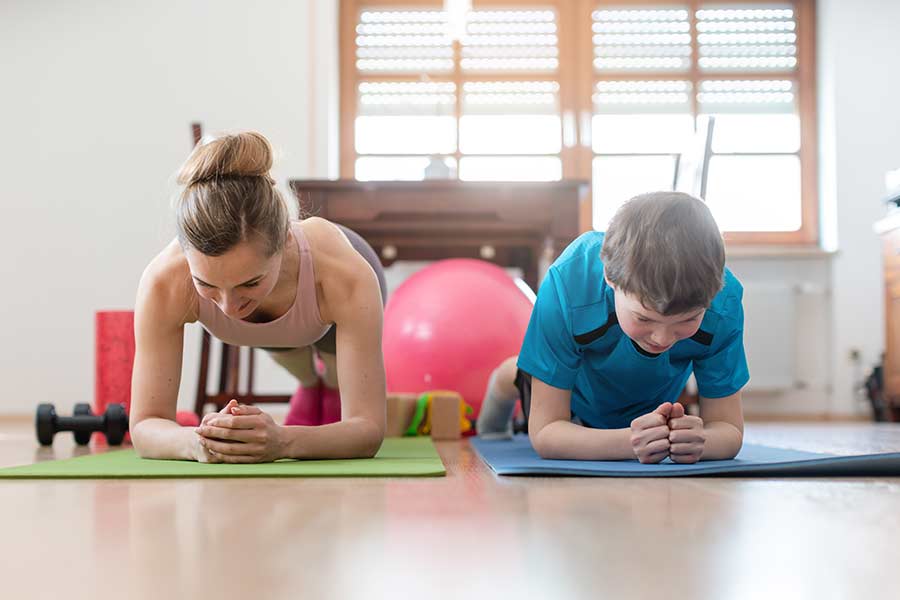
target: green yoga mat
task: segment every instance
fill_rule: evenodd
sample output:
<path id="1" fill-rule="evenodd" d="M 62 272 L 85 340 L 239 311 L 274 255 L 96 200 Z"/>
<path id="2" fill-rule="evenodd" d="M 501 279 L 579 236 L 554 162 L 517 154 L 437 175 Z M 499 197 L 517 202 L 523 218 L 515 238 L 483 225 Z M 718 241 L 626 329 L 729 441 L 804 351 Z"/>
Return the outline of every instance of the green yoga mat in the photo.
<path id="1" fill-rule="evenodd" d="M 203 464 L 190 461 L 140 459 L 133 449 L 119 450 L 62 460 L 40 462 L 35 464 L 0 469 L 0 478 L 32 479 L 83 478 L 194 478 L 217 477 L 329 477 L 442 476 L 447 472 L 430 438 L 426 437 L 387 438 L 375 458 L 365 459 L 309 460 L 305 461 L 288 460 L 259 464 Z"/>

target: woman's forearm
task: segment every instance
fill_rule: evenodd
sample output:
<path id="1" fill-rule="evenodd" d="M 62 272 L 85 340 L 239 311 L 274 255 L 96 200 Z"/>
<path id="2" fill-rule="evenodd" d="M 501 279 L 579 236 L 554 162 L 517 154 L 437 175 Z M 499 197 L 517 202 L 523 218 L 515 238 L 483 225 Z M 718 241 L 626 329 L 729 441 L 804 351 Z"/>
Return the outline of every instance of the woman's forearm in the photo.
<path id="1" fill-rule="evenodd" d="M 322 426 L 282 426 L 285 449 L 284 458 L 307 459 L 371 458 L 376 454 L 382 443 L 384 435 L 382 430 L 372 421 L 362 418 L 354 418 Z"/>
<path id="2" fill-rule="evenodd" d="M 171 420 L 154 417 L 150 417 L 140 421 L 131 428 L 131 442 L 141 458 L 159 459 L 196 460 L 196 447 L 198 434 L 190 427 L 183 427 Z"/>
<path id="3" fill-rule="evenodd" d="M 541 457 L 547 459 L 596 460 L 622 460 L 635 459 L 635 454 L 630 441 L 631 432 L 630 428 L 620 429 L 593 429 L 567 421 L 554 421 L 546 425 L 530 437 L 534 448 Z"/>
<path id="4" fill-rule="evenodd" d="M 705 441 L 701 460 L 721 460 L 734 458 L 741 449 L 743 436 L 742 431 L 732 424 L 724 421 L 708 422 L 704 425 Z"/>

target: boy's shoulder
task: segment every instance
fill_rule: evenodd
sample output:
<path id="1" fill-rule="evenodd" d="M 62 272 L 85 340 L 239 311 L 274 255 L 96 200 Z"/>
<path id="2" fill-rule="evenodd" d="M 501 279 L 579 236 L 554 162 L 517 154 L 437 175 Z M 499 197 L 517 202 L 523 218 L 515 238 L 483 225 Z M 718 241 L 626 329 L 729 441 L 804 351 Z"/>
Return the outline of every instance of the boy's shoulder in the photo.
<path id="1" fill-rule="evenodd" d="M 726 267 L 724 272 L 723 281 L 723 287 L 713 299 L 707 312 L 713 312 L 725 319 L 737 319 L 741 313 L 741 306 L 743 291 L 743 286 L 734 274 Z"/>
<path id="2" fill-rule="evenodd" d="M 558 258 L 554 261 L 553 266 L 558 268 L 562 268 L 573 261 L 583 260 L 587 258 L 592 258 L 600 262 L 600 252 L 605 236 L 605 232 L 591 230 L 580 235 L 564 249 Z"/>
<path id="3" fill-rule="evenodd" d="M 727 343 L 736 332 L 743 330 L 744 322 L 742 302 L 743 288 L 741 283 L 727 267 L 723 277 L 723 287 L 714 298 L 705 314 L 698 333 L 707 335 L 714 350 L 720 343 Z M 721 342 L 712 343 L 714 339 Z"/>
<path id="4" fill-rule="evenodd" d="M 603 232 L 589 231 L 579 236 L 563 251 L 550 268 L 550 272 L 565 289 L 566 298 L 571 308 L 595 303 L 604 300 L 607 286 L 604 276 L 604 266 L 600 255 L 605 234 Z"/>

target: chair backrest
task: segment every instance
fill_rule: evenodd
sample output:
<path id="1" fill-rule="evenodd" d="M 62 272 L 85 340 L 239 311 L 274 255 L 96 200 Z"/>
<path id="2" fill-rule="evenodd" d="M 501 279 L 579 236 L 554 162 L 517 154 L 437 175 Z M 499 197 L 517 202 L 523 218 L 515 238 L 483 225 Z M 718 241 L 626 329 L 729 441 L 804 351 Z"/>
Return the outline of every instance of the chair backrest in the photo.
<path id="1" fill-rule="evenodd" d="M 690 139 L 682 153 L 678 157 L 674 177 L 673 190 L 690 194 L 701 199 L 705 198 L 709 165 L 715 122 L 715 117 L 710 115 L 704 115 L 697 118 L 697 129 L 695 133 Z"/>
<path id="2" fill-rule="evenodd" d="M 254 380 L 255 348 L 249 348 L 247 353 L 247 388 L 242 392 L 239 388 L 242 366 L 242 348 L 221 342 L 221 354 L 219 376 L 217 391 L 211 394 L 207 392 L 210 367 L 212 360 L 212 336 L 204 329 L 202 336 L 198 380 L 195 403 L 195 411 L 200 417 L 204 414 L 208 405 L 214 405 L 216 410 L 223 408 L 230 400 L 234 399 L 243 404 L 276 403 L 290 402 L 290 395 L 280 395 L 258 394 L 254 392 Z"/>

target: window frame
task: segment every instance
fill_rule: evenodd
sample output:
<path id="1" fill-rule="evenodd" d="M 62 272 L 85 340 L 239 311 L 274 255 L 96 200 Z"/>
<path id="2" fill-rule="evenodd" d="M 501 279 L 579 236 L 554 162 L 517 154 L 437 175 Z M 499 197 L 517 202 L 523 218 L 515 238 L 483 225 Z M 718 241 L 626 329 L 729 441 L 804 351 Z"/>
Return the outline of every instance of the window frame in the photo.
<path id="1" fill-rule="evenodd" d="M 557 12 L 559 67 L 555 74 L 512 73 L 508 74 L 463 74 L 460 65 L 460 43 L 454 42 L 454 71 L 447 76 L 432 76 L 432 81 L 450 81 L 456 84 L 456 102 L 453 113 L 458 133 L 462 110 L 463 84 L 468 81 L 551 80 L 559 82 L 559 110 L 562 145 L 559 155 L 562 165 L 562 179 L 577 179 L 591 181 L 594 154 L 591 142 L 591 125 L 593 114 L 592 93 L 597 81 L 638 79 L 645 80 L 673 78 L 672 73 L 598 74 L 593 67 L 592 28 L 583 24 L 592 22 L 592 11 L 606 7 L 664 7 L 668 5 L 687 6 L 690 11 L 692 58 L 690 70 L 682 77 L 692 83 L 692 115 L 698 115 L 697 97 L 700 81 L 714 79 L 789 79 L 795 81 L 797 111 L 800 121 L 800 144 L 801 226 L 799 230 L 786 232 L 753 231 L 724 233 L 728 246 L 817 246 L 819 242 L 818 153 L 816 101 L 815 0 L 750 0 L 611 0 L 472 0 L 473 8 L 552 6 Z M 772 71 L 756 74 L 723 71 L 701 72 L 697 63 L 696 10 L 705 4 L 725 5 L 759 4 L 792 4 L 797 25 L 797 64 L 794 70 Z M 341 0 L 339 8 L 340 98 L 340 177 L 351 179 L 355 177 L 355 121 L 357 113 L 357 92 L 359 84 L 369 78 L 358 73 L 355 66 L 357 16 L 361 8 L 443 7 L 443 0 Z M 592 228 L 592 194 L 582 207 L 580 228 L 583 232 Z M 379 81 L 417 81 L 418 75 L 377 75 Z M 461 153 L 457 134 L 456 151 L 448 156 L 455 158 L 458 170 L 462 157 L 476 156 Z"/>

